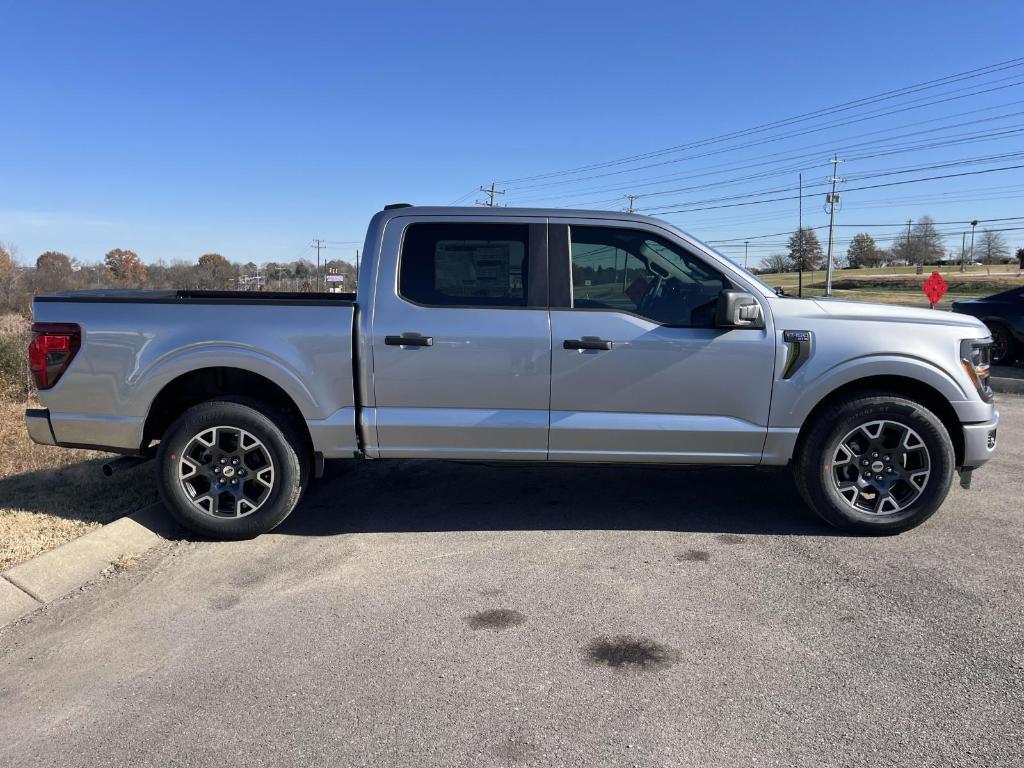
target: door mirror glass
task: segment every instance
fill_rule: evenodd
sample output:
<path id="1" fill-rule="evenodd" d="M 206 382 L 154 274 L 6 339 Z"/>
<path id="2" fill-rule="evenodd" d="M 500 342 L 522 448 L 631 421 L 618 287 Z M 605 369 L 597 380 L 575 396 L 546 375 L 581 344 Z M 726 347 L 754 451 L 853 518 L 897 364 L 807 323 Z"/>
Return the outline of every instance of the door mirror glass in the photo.
<path id="1" fill-rule="evenodd" d="M 721 291 L 717 305 L 716 318 L 716 327 L 723 328 L 741 328 L 764 329 L 764 320 L 762 308 L 753 295 L 745 291 L 730 289 Z"/>

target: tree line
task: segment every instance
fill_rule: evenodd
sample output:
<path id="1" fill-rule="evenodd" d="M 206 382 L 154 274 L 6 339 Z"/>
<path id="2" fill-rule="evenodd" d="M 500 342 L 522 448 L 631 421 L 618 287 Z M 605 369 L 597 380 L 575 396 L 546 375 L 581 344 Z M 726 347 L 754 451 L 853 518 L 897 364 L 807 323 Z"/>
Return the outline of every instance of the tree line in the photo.
<path id="1" fill-rule="evenodd" d="M 943 237 L 930 217 L 924 216 L 894 240 L 889 249 L 881 248 L 871 234 L 864 232 L 854 235 L 845 254 L 834 254 L 835 264 L 841 268 L 860 268 L 896 265 L 933 265 L 960 261 L 961 257 L 968 261 L 975 260 L 987 265 L 1011 263 L 1010 249 L 1003 234 L 996 230 L 985 229 L 978 232 L 972 259 L 969 251 L 962 255 L 958 247 L 947 251 Z M 823 270 L 827 257 L 814 230 L 806 227 L 793 233 L 789 239 L 786 252 L 774 253 L 762 259 L 758 272 L 766 273 Z M 1024 270 L 1024 248 L 1019 248 L 1015 256 Z"/>
<path id="2" fill-rule="evenodd" d="M 40 254 L 31 265 L 18 264 L 16 248 L 0 242 L 0 310 L 27 312 L 33 295 L 56 291 L 110 288 L 146 288 L 188 290 L 260 290 L 309 291 L 326 290 L 328 274 L 343 276 L 342 290 L 353 291 L 355 284 L 355 269 L 352 264 L 339 260 L 326 261 L 318 268 L 305 258 L 287 262 L 272 262 L 259 266 L 252 262 L 232 262 L 219 253 L 203 254 L 193 263 L 183 261 L 144 263 L 137 253 L 129 249 L 115 248 L 108 252 L 101 263 L 83 263 L 62 252 L 48 251 Z"/>

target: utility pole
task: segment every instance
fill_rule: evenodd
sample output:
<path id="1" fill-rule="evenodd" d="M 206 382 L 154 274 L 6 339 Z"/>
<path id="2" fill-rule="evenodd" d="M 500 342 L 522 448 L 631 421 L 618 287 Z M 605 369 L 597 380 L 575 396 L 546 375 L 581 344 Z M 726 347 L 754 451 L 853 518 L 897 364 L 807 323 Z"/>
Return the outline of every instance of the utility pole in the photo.
<path id="1" fill-rule="evenodd" d="M 320 252 L 322 248 L 326 249 L 327 246 L 325 245 L 323 240 L 319 239 L 314 239 L 314 245 L 310 247 L 315 248 L 317 253 L 316 274 L 316 279 L 317 291 L 319 291 L 321 287 L 320 265 L 321 263 Z"/>
<path id="2" fill-rule="evenodd" d="M 628 194 L 624 196 L 628 201 L 628 206 L 623 210 L 628 213 L 635 213 L 634 201 L 640 197 L 640 195 L 632 195 Z"/>
<path id="3" fill-rule="evenodd" d="M 478 189 L 488 196 L 488 201 L 483 201 L 477 200 L 476 204 L 489 207 L 493 207 L 496 205 L 494 196 L 506 194 L 504 190 L 496 190 L 494 181 L 488 188 L 482 186 Z"/>
<path id="4" fill-rule="evenodd" d="M 799 182 L 798 203 L 799 207 L 798 211 L 798 224 L 799 242 L 803 244 L 802 221 L 802 173 L 798 175 Z M 801 252 L 798 261 L 798 296 L 802 298 L 802 291 L 803 283 L 802 279 L 803 267 L 803 256 Z"/>
<path id="5" fill-rule="evenodd" d="M 974 253 L 975 231 L 976 225 L 978 224 L 978 220 L 972 220 L 971 223 L 972 229 L 971 234 L 972 236 L 970 253 L 972 265 L 975 260 Z"/>
<path id="6" fill-rule="evenodd" d="M 965 245 L 966 237 L 966 230 L 962 234 L 962 245 L 961 249 L 960 270 L 961 273 L 965 272 L 965 253 L 966 249 Z"/>
<path id="7" fill-rule="evenodd" d="M 845 179 L 837 177 L 838 164 L 842 162 L 835 154 L 832 160 L 833 172 L 829 180 L 832 184 L 831 192 L 826 197 L 827 205 L 830 218 L 828 247 L 827 251 L 826 284 L 825 296 L 832 296 L 832 288 L 833 256 L 834 223 L 836 206 L 839 202 L 839 197 L 836 192 L 836 183 L 845 183 Z"/>
<path id="8" fill-rule="evenodd" d="M 355 254 L 355 282 L 358 287 L 359 276 L 359 272 L 360 254 L 359 249 L 356 249 Z"/>
<path id="9" fill-rule="evenodd" d="M 749 241 L 744 241 L 745 251 L 744 265 L 744 269 L 748 269 L 748 251 Z"/>

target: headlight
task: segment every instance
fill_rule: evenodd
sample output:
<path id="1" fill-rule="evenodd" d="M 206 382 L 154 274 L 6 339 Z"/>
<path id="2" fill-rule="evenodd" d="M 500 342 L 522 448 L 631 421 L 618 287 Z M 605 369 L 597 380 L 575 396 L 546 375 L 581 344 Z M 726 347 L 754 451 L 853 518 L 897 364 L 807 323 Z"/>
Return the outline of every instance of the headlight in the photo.
<path id="1" fill-rule="evenodd" d="M 960 348 L 960 356 L 962 365 L 974 384 L 983 400 L 990 403 L 994 397 L 989 383 L 991 354 L 993 344 L 991 338 L 984 339 L 966 339 L 961 341 Z"/>

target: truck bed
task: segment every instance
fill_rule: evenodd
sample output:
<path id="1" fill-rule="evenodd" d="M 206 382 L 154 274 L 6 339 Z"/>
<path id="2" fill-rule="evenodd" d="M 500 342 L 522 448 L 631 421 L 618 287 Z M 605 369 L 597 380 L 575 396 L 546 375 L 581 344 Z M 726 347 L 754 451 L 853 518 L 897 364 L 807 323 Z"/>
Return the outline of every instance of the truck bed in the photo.
<path id="1" fill-rule="evenodd" d="M 35 302 L 88 303 L 140 303 L 163 304 L 237 304 L 336 305 L 354 304 L 356 297 L 354 293 L 240 291 L 188 290 L 107 289 L 98 289 L 49 293 L 35 297 Z"/>
<path id="2" fill-rule="evenodd" d="M 152 436 L 146 419 L 160 418 L 160 394 L 204 370 L 215 376 L 250 374 L 260 377 L 265 388 L 276 387 L 294 403 L 309 429 L 314 448 L 328 458 L 350 456 L 356 448 L 353 328 L 357 312 L 353 294 L 210 291 L 98 290 L 48 294 L 35 298 L 34 318 L 37 322 L 74 323 L 81 327 L 81 348 L 54 388 L 40 392 L 40 400 L 47 410 L 54 443 L 66 445 L 83 445 L 127 453 L 139 452 Z"/>

